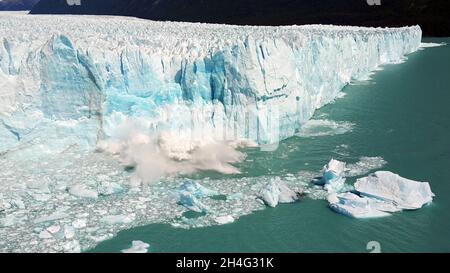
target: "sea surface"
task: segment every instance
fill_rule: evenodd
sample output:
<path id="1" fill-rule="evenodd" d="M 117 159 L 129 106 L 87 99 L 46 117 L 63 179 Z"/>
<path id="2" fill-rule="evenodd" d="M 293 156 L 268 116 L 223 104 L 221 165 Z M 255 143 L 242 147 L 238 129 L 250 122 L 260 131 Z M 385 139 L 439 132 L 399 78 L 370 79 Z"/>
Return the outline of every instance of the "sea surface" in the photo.
<path id="1" fill-rule="evenodd" d="M 132 240 L 140 240 L 150 244 L 149 253 L 182 252 L 368 252 L 367 243 L 375 241 L 380 244 L 382 252 L 450 252 L 450 45 L 438 47 L 427 48 L 408 56 L 408 60 L 404 63 L 385 66 L 366 81 L 350 84 L 343 91 L 346 95 L 317 112 L 311 127 L 304 132 L 281 143 L 279 149 L 273 152 L 264 152 L 257 150 L 247 150 L 248 160 L 238 166 L 246 177 L 274 176 L 319 170 L 332 158 L 355 163 L 363 157 L 380 157 L 387 162 L 382 169 L 397 173 L 404 177 L 421 181 L 429 181 L 436 198 L 432 204 L 417 211 L 406 211 L 384 218 L 364 220 L 352 219 L 335 213 L 329 209 L 325 200 L 315 200 L 308 198 L 299 203 L 281 205 L 276 208 L 270 208 L 242 217 L 232 224 L 192 229 L 180 229 L 167 224 L 154 224 L 123 231 L 113 238 L 99 245 L 90 252 L 118 252 L 129 247 Z M 425 39 L 424 42 L 450 43 L 450 39 Z M 227 175 L 203 174 L 199 178 L 209 176 L 213 178 L 227 179 Z M 356 177 L 349 180 L 352 184 Z"/>

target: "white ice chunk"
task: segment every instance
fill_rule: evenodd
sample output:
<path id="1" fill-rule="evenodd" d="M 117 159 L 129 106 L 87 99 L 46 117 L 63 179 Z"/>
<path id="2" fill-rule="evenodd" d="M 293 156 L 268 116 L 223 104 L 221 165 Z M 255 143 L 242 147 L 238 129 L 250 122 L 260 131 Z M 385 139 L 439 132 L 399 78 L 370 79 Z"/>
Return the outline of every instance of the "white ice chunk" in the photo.
<path id="1" fill-rule="evenodd" d="M 188 192 L 192 193 L 195 197 L 200 198 L 211 196 L 214 196 L 219 194 L 218 192 L 207 188 L 194 181 L 193 181 L 187 180 L 189 181 L 186 181 L 180 186 L 179 191 L 182 192 Z"/>
<path id="2" fill-rule="evenodd" d="M 364 178 L 358 179 L 355 185 L 355 189 L 363 195 L 376 198 L 396 204 L 396 208 L 413 210 L 422 208 L 423 206 L 432 202 L 434 195 L 431 190 L 430 186 L 428 182 L 419 182 L 403 178 L 398 175 L 391 172 L 381 171 Z"/>
<path id="3" fill-rule="evenodd" d="M 54 225 L 49 227 L 48 226 L 47 230 L 49 233 L 54 234 L 58 233 L 61 229 L 62 228 L 58 225 Z"/>
<path id="4" fill-rule="evenodd" d="M 200 199 L 207 197 L 218 195 L 218 192 L 213 190 L 208 189 L 196 182 L 188 180 L 183 183 L 179 188 L 179 203 L 190 210 L 197 212 L 206 212 L 209 210 L 208 207 L 201 202 Z"/>
<path id="5" fill-rule="evenodd" d="M 77 229 L 81 229 L 86 227 L 87 225 L 87 220 L 85 219 L 78 219 L 72 222 L 72 226 Z"/>
<path id="6" fill-rule="evenodd" d="M 179 197 L 179 204 L 180 204 L 188 209 L 192 211 L 199 212 L 206 212 L 210 209 L 205 205 L 193 194 L 189 192 L 180 192 Z"/>
<path id="7" fill-rule="evenodd" d="M 115 194 L 119 194 L 125 191 L 124 186 L 123 188 L 120 184 L 112 182 L 103 182 L 99 184 L 98 192 L 99 194 L 105 196 L 113 195 Z"/>
<path id="8" fill-rule="evenodd" d="M 67 225 L 64 225 L 64 237 L 67 239 L 71 239 L 75 237 L 75 230 L 73 226 L 69 225 L 65 224 Z"/>
<path id="9" fill-rule="evenodd" d="M 260 193 L 259 198 L 264 201 L 265 205 L 272 207 L 276 207 L 280 203 L 291 203 L 295 202 L 299 200 L 299 193 L 292 190 L 283 182 L 278 178 L 271 180 L 262 190 Z"/>
<path id="10" fill-rule="evenodd" d="M 0 227 L 8 227 L 16 225 L 20 220 L 16 217 L 13 215 L 7 215 L 3 218 L 0 218 Z"/>
<path id="11" fill-rule="evenodd" d="M 44 239 L 48 239 L 53 238 L 52 234 L 46 230 L 42 231 L 41 231 L 39 235 L 39 238 Z"/>
<path id="12" fill-rule="evenodd" d="M 445 46 L 448 44 L 444 43 L 421 43 L 420 46 L 421 49 L 425 48 L 429 48 L 438 47 Z"/>
<path id="13" fill-rule="evenodd" d="M 223 225 L 233 223 L 235 220 L 232 216 L 228 215 L 226 216 L 220 216 L 215 218 L 215 221 L 219 224 Z"/>
<path id="14" fill-rule="evenodd" d="M 81 247 L 79 242 L 75 240 L 71 241 L 69 241 L 64 244 L 63 247 L 64 252 L 69 253 L 80 253 L 81 251 Z"/>
<path id="15" fill-rule="evenodd" d="M 34 220 L 34 223 L 39 224 L 39 223 L 50 222 L 58 220 L 65 218 L 69 216 L 67 213 L 63 212 L 56 212 L 48 216 L 46 216 L 40 217 Z"/>
<path id="16" fill-rule="evenodd" d="M 81 198 L 86 198 L 97 199 L 98 197 L 98 192 L 94 190 L 87 187 L 86 185 L 82 184 L 77 184 L 69 188 L 68 192 L 72 195 Z"/>
<path id="17" fill-rule="evenodd" d="M 336 192 L 341 192 L 344 187 L 346 179 L 343 176 L 345 172 L 346 168 L 346 164 L 347 163 L 332 159 L 323 169 L 323 176 L 320 182 L 324 185 L 324 187 L 329 193 Z"/>
<path id="18" fill-rule="evenodd" d="M 108 215 L 110 216 L 106 216 L 101 219 L 102 222 L 107 224 L 109 225 L 128 224 L 134 221 L 134 219 L 133 215 Z"/>
<path id="19" fill-rule="evenodd" d="M 141 241 L 133 241 L 132 244 L 132 246 L 128 249 L 121 250 L 122 253 L 147 253 L 150 246 L 150 245 Z"/>
<path id="20" fill-rule="evenodd" d="M 362 198 L 355 194 L 351 193 L 344 193 L 336 196 L 339 200 L 337 203 L 333 197 L 330 201 L 334 202 L 329 204 L 330 208 L 335 211 L 341 214 L 354 218 L 376 218 L 381 217 L 390 216 L 390 214 L 377 209 L 377 207 L 373 206 L 368 198 Z"/>

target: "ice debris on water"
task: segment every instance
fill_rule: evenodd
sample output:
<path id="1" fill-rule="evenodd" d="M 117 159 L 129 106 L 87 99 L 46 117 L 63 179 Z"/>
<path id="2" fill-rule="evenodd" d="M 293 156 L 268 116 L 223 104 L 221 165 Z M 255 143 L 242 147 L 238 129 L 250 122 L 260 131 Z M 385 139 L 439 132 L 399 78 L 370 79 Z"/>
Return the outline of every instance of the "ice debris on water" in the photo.
<path id="1" fill-rule="evenodd" d="M 148 253 L 148 249 L 150 246 L 150 245 L 144 242 L 140 241 L 132 241 L 132 243 L 131 247 L 127 249 L 121 250 L 122 253 Z"/>
<path id="2" fill-rule="evenodd" d="M 283 182 L 278 178 L 274 178 L 264 187 L 259 196 L 259 197 L 267 206 L 272 207 L 276 207 L 280 203 L 293 203 L 299 201 L 300 197 L 302 193 L 293 191 Z"/>

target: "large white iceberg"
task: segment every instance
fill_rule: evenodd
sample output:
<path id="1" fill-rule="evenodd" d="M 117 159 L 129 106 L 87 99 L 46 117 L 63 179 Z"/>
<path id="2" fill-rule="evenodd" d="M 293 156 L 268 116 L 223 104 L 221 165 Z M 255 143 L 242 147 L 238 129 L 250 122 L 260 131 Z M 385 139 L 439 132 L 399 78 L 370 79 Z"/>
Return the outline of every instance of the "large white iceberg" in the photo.
<path id="1" fill-rule="evenodd" d="M 413 210 L 422 208 L 423 206 L 432 202 L 434 195 L 428 182 L 420 182 L 407 179 L 391 172 L 380 171 L 364 178 L 358 179 L 355 185 L 355 189 L 363 195 L 368 197 L 375 198 L 392 203 L 400 209 Z"/>
<path id="2" fill-rule="evenodd" d="M 423 206 L 432 202 L 434 195 L 431 190 L 429 183 L 425 182 L 419 182 L 403 178 L 398 175 L 391 172 L 384 171 L 380 171 L 358 180 L 355 184 L 355 188 L 359 195 L 349 192 L 339 194 L 333 193 L 328 196 L 328 200 L 330 208 L 339 213 L 355 218 L 372 218 L 390 216 L 392 213 L 404 210 L 413 210 L 422 208 Z"/>

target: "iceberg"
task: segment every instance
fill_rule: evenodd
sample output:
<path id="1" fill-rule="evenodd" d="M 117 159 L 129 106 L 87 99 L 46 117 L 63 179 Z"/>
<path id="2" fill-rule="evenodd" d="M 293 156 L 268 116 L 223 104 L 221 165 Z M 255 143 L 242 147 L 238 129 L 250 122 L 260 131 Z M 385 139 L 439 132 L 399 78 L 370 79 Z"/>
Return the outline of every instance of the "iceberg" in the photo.
<path id="1" fill-rule="evenodd" d="M 235 220 L 232 216 L 228 215 L 226 216 L 221 216 L 217 217 L 214 219 L 216 223 L 221 224 L 219 225 L 224 225 L 229 224 L 234 222 Z"/>
<path id="2" fill-rule="evenodd" d="M 150 245 L 141 241 L 133 241 L 132 244 L 132 246 L 128 249 L 121 250 L 122 253 L 147 253 L 150 246 Z"/>
<path id="3" fill-rule="evenodd" d="M 327 198 L 331 209 L 339 213 L 355 218 L 372 218 L 389 216 L 393 213 L 405 210 L 416 210 L 422 208 L 423 206 L 432 202 L 434 195 L 431 190 L 429 183 L 425 182 L 419 182 L 403 178 L 398 175 L 391 172 L 384 171 L 380 171 L 366 177 L 358 179 L 355 184 L 355 188 L 358 194 L 350 192 L 340 194 L 332 193 Z"/>
<path id="4" fill-rule="evenodd" d="M 346 169 L 346 164 L 347 163 L 332 159 L 328 164 L 324 166 L 323 171 L 323 176 L 316 184 L 323 185 L 326 190 L 330 193 L 342 191 L 344 187 L 346 179 L 343 177 L 345 173 Z"/>
<path id="5" fill-rule="evenodd" d="M 432 202 L 434 195 L 428 182 L 420 182 L 407 179 L 391 172 L 384 171 L 380 171 L 368 176 L 357 180 L 355 184 L 355 189 L 363 195 L 369 197 L 381 200 L 394 204 L 398 209 L 413 210 L 422 208 L 423 206 Z"/>
<path id="6" fill-rule="evenodd" d="M 390 216 L 391 214 L 378 209 L 368 198 L 361 197 L 353 193 L 345 193 L 335 196 L 332 200 L 329 196 L 330 208 L 338 213 L 354 218 L 376 218 Z"/>
<path id="7" fill-rule="evenodd" d="M 272 207 L 276 207 L 280 203 L 293 203 L 299 201 L 301 193 L 293 191 L 288 187 L 286 183 L 282 181 L 278 178 L 271 180 L 261 191 L 258 198 L 262 200 L 267 206 Z"/>

